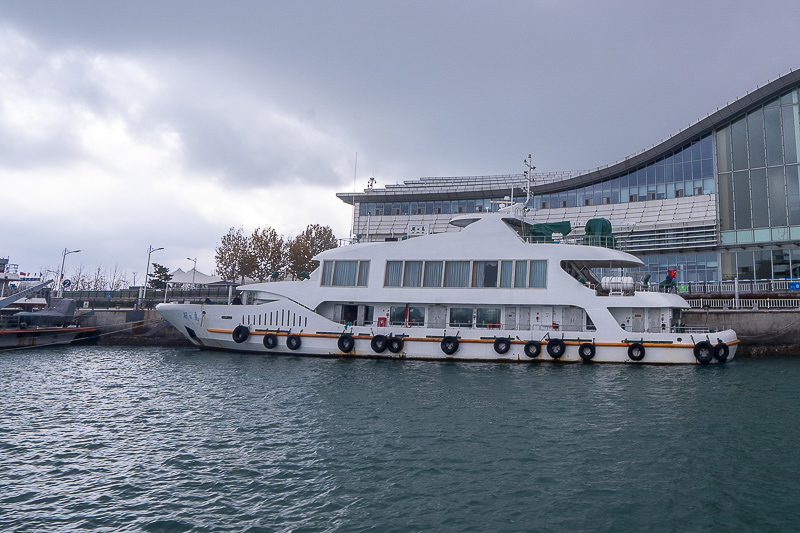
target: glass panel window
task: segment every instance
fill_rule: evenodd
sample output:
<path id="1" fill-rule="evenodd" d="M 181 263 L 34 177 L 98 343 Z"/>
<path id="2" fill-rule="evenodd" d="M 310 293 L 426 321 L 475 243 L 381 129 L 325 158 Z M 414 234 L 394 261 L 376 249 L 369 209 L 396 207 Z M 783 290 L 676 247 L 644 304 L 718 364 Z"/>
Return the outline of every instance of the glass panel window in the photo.
<path id="1" fill-rule="evenodd" d="M 357 285 L 360 286 L 367 286 L 368 282 L 370 261 L 360 261 L 359 264 L 358 280 Z"/>
<path id="2" fill-rule="evenodd" d="M 757 168 L 766 166 L 766 158 L 764 137 L 763 116 L 763 110 L 760 108 L 747 116 L 748 136 L 749 146 L 750 164 L 751 168 Z"/>
<path id="3" fill-rule="evenodd" d="M 767 164 L 771 166 L 783 164 L 783 157 L 781 133 L 781 125 L 780 108 L 768 108 L 764 110 L 765 124 L 765 132 L 767 151 Z"/>
<path id="4" fill-rule="evenodd" d="M 787 198 L 786 183 L 783 166 L 769 168 L 768 174 L 769 182 L 769 214 L 771 226 L 787 226 L 787 207 L 786 202 Z M 752 190 L 760 190 L 755 187 Z M 756 196 L 754 194 L 754 201 Z"/>
<path id="5" fill-rule="evenodd" d="M 725 174 L 720 174 L 719 181 L 719 202 L 721 231 L 729 231 L 734 229 L 734 218 L 733 189 L 732 176 L 729 172 Z"/>
<path id="6" fill-rule="evenodd" d="M 530 267 L 529 288 L 546 288 L 547 284 L 547 260 L 530 260 Z"/>
<path id="7" fill-rule="evenodd" d="M 782 107 L 785 157 L 785 164 L 799 163 L 798 152 L 800 152 L 800 116 L 798 116 L 798 106 L 796 105 Z"/>
<path id="8" fill-rule="evenodd" d="M 527 271 L 528 261 L 516 261 L 515 266 L 514 288 L 525 288 L 527 281 Z"/>
<path id="9" fill-rule="evenodd" d="M 513 272 L 513 261 L 502 261 L 501 264 L 500 283 L 500 287 L 504 287 L 507 288 L 512 286 Z"/>
<path id="10" fill-rule="evenodd" d="M 754 251 L 755 261 L 755 271 L 756 279 L 770 279 L 772 276 L 772 263 L 771 265 L 772 253 L 768 250 Z"/>
<path id="11" fill-rule="evenodd" d="M 721 172 L 731 172 L 731 130 L 729 126 L 726 126 L 717 132 L 717 169 Z"/>
<path id="12" fill-rule="evenodd" d="M 744 118 L 732 123 L 731 127 L 732 137 L 733 159 L 733 166 L 734 170 L 742 170 L 748 168 L 747 139 L 746 123 Z"/>
<path id="13" fill-rule="evenodd" d="M 464 308 L 461 307 L 457 308 L 450 308 L 450 314 L 449 327 L 471 327 L 472 325 L 473 312 L 472 308 Z"/>
<path id="14" fill-rule="evenodd" d="M 787 191 L 787 196 L 789 212 L 789 224 L 793 226 L 800 226 L 800 166 L 794 165 L 786 167 Z"/>
<path id="15" fill-rule="evenodd" d="M 758 191 L 752 197 L 752 222 L 754 228 L 764 228 L 769 226 L 769 220 L 768 201 L 766 192 L 767 190 L 767 173 L 765 168 L 751 170 L 750 175 L 751 187 L 753 191 Z"/>
<path id="16" fill-rule="evenodd" d="M 416 326 L 424 326 L 425 316 L 425 308 L 421 307 L 407 305 L 403 306 L 392 306 L 390 309 L 390 325 L 411 327 Z"/>
<path id="17" fill-rule="evenodd" d="M 739 252 L 736 254 L 737 258 L 737 275 L 739 280 L 750 280 L 754 279 L 754 273 L 753 252 Z"/>
<path id="18" fill-rule="evenodd" d="M 473 280 L 473 287 L 497 287 L 498 269 L 498 261 L 474 261 Z"/>
<path id="19" fill-rule="evenodd" d="M 403 261 L 387 261 L 386 265 L 385 286 L 390 287 L 397 287 L 401 286 Z"/>
<path id="20" fill-rule="evenodd" d="M 501 308 L 478 308 L 476 311 L 476 327 L 481 328 L 500 328 Z"/>
<path id="21" fill-rule="evenodd" d="M 330 286 L 332 283 L 333 265 L 333 261 L 323 261 L 323 267 L 322 274 L 321 285 L 326 286 Z"/>
<path id="22" fill-rule="evenodd" d="M 774 279 L 786 279 L 790 277 L 790 262 L 788 250 L 772 250 L 772 266 L 773 270 L 772 277 Z"/>
<path id="23" fill-rule="evenodd" d="M 446 287 L 465 287 L 469 286 L 470 261 L 448 261 L 445 262 L 444 285 Z"/>
<path id="24" fill-rule="evenodd" d="M 358 266 L 358 261 L 335 261 L 333 280 L 333 286 L 355 286 Z"/>
<path id="25" fill-rule="evenodd" d="M 403 287 L 420 287 L 422 283 L 422 269 L 423 261 L 406 261 L 403 276 Z"/>
<path id="26" fill-rule="evenodd" d="M 425 267 L 424 280 L 423 285 L 426 287 L 441 287 L 442 282 L 443 262 L 441 261 L 425 261 Z"/>
<path id="27" fill-rule="evenodd" d="M 392 306 L 390 309 L 390 324 L 397 326 L 404 326 L 406 318 L 406 306 Z"/>
<path id="28" fill-rule="evenodd" d="M 750 205 L 749 173 L 745 171 L 734 172 L 735 217 L 736 225 L 736 229 L 748 229 L 752 228 Z"/>

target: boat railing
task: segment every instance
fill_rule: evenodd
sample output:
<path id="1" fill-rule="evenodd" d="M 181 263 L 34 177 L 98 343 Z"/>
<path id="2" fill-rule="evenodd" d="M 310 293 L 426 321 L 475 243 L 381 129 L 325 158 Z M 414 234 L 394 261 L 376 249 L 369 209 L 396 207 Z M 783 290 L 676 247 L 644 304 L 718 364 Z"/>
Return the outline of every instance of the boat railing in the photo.
<path id="1" fill-rule="evenodd" d="M 455 329 L 472 330 L 486 330 L 488 334 L 501 331 L 518 331 L 521 335 L 525 332 L 542 336 L 556 334 L 561 332 L 591 336 L 596 335 L 596 328 L 575 324 L 534 324 L 527 326 L 517 324 L 491 323 L 483 324 L 431 322 L 416 322 L 408 324 L 401 322 L 389 323 L 385 326 L 379 326 L 373 321 L 359 321 L 355 323 L 339 321 L 343 325 L 363 327 L 398 328 L 451 330 Z M 626 330 L 632 335 L 640 333 L 704 334 L 730 328 L 707 328 L 681 325 L 671 326 L 662 326 L 635 331 L 630 329 Z"/>

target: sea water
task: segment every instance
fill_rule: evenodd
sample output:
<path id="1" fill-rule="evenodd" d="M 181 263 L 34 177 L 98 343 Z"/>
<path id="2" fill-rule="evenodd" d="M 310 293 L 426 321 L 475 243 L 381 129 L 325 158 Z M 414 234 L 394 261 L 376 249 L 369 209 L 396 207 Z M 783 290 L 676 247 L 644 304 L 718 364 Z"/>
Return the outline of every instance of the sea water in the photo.
<path id="1" fill-rule="evenodd" d="M 686 366 L 440 363 L 229 354 L 184 348 L 68 347 L 0 352 L 0 531 L 595 531 L 798 531 L 800 520 L 800 359 L 737 359 L 724 365 Z"/>

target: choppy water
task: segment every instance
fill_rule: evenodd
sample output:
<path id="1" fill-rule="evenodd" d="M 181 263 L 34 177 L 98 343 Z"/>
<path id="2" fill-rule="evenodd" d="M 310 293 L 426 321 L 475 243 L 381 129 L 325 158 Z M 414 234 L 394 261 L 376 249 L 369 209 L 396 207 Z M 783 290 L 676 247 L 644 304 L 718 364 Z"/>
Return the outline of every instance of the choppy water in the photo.
<path id="1" fill-rule="evenodd" d="M 800 359 L 736 360 L 726 365 L 667 367 L 537 364 L 527 365 L 335 360 L 200 352 L 193 349 L 78 347 L 0 353 L 0 531 L 591 531 L 800 530 Z"/>

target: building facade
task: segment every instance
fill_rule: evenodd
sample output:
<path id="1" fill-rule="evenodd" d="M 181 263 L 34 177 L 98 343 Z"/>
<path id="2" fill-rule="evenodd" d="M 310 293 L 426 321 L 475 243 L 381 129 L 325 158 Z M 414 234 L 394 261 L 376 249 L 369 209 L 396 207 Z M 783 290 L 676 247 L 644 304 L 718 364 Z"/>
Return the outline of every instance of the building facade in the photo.
<path id="1" fill-rule="evenodd" d="M 536 222 L 570 221 L 578 236 L 589 219 L 603 217 L 611 221 L 618 246 L 642 259 L 645 264 L 642 274 L 650 273 L 653 279 L 663 278 L 668 270 L 678 270 L 678 282 L 800 278 L 800 71 L 793 71 L 767 83 L 663 141 L 615 163 L 589 171 L 581 171 L 534 174 L 528 216 Z M 337 194 L 343 201 L 354 206 L 353 235 L 360 239 L 383 240 L 429 231 L 447 231 L 449 218 L 454 214 L 496 210 L 504 199 L 518 201 L 526 197 L 527 182 L 524 175 L 514 175 L 422 178 L 379 189 L 368 188 L 362 192 Z"/>

